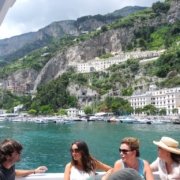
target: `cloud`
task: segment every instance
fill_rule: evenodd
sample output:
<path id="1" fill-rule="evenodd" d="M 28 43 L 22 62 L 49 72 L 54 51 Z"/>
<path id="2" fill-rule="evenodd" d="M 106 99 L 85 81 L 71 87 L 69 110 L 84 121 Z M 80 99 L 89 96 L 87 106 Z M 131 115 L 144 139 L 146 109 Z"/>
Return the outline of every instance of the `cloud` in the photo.
<path id="1" fill-rule="evenodd" d="M 47 0 L 16 0 L 14 5 L 9 11 L 2 24 L 0 28 L 0 37 L 1 39 L 12 36 L 20 34 L 27 32 L 36 31 L 41 28 L 55 21 L 75 19 L 82 16 L 89 15 L 102 14 L 106 14 L 122 8 L 126 6 L 132 6 L 136 5 L 141 6 L 151 6 L 153 2 L 155 2 L 158 0 L 120 0 L 80 0 L 51 0 L 53 1 Z"/>

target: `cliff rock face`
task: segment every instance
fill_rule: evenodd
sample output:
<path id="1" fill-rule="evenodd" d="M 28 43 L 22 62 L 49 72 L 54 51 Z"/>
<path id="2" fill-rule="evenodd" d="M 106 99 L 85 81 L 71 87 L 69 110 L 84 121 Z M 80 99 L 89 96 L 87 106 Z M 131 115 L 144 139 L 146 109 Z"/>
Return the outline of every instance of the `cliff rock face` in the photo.
<path id="1" fill-rule="evenodd" d="M 36 32 L 27 33 L 25 34 L 6 39 L 0 40 L 0 57 L 2 60 L 9 61 L 21 57 L 35 49 L 45 46 L 50 42 L 52 38 L 61 38 L 65 36 L 65 35 L 76 36 L 80 35 L 82 33 L 88 32 L 94 30 L 119 18 L 137 11 L 144 9 L 146 7 L 140 7 L 134 6 L 136 7 L 130 7 L 124 8 L 122 9 L 106 15 L 102 15 L 88 16 L 81 17 L 76 20 L 67 20 L 56 22 L 53 23 L 43 28 Z"/>
<path id="2" fill-rule="evenodd" d="M 93 102 L 94 100 L 94 102 L 99 98 L 99 94 L 94 90 L 90 89 L 91 88 L 81 86 L 73 83 L 71 83 L 68 87 L 67 89 L 70 93 L 71 95 L 76 97 L 77 98 L 80 105 L 82 106 L 86 106 Z"/>
<path id="3" fill-rule="evenodd" d="M 58 54 L 49 61 L 44 67 L 39 74 L 35 82 L 34 90 L 36 89 L 39 84 L 48 82 L 48 81 L 57 77 L 65 71 L 68 67 L 77 63 L 83 63 L 93 59 L 96 57 L 109 52 L 114 52 L 121 51 L 122 49 L 122 45 L 125 45 L 131 41 L 133 37 L 133 28 L 122 28 L 120 29 L 108 31 L 97 37 L 88 41 L 83 42 L 75 46 L 71 47 L 62 53 L 62 52 Z"/>
<path id="4" fill-rule="evenodd" d="M 62 53 L 59 53 L 59 54 L 51 59 L 44 67 L 41 71 L 36 78 L 36 81 L 35 79 L 33 90 L 36 91 L 36 89 L 39 84 L 48 82 L 48 81 L 53 79 L 57 77 L 62 74 L 62 73 L 66 71 L 67 65 L 67 61 L 66 54 Z"/>
<path id="5" fill-rule="evenodd" d="M 172 0 L 170 5 L 170 9 L 168 13 L 167 19 L 169 23 L 173 23 L 177 21 L 178 20 L 180 20 L 180 1 L 178 0 Z"/>
<path id="6" fill-rule="evenodd" d="M 51 80 L 56 78 L 64 72 L 65 72 L 68 67 L 77 63 L 83 63 L 94 59 L 106 53 L 113 52 L 120 52 L 133 40 L 134 36 L 134 32 L 140 28 L 140 27 L 151 26 L 155 27 L 168 22 L 176 21 L 179 17 L 179 6 L 178 0 L 172 0 L 170 9 L 167 15 L 163 14 L 159 17 L 141 21 L 137 19 L 132 26 L 114 29 L 102 33 L 98 36 L 70 47 L 62 52 L 57 53 L 54 57 L 49 60 L 47 64 L 43 67 L 40 73 L 38 73 L 33 70 L 29 70 L 28 78 L 24 78 L 22 74 L 28 70 L 22 70 L 22 73 L 18 72 L 8 77 L 7 81 L 13 84 L 13 80 L 20 84 L 24 86 L 30 86 L 30 89 L 36 90 L 39 84 L 43 84 Z M 80 33 L 79 29 L 87 30 L 84 28 L 88 27 L 86 23 L 91 21 L 91 24 L 92 29 L 97 27 L 97 21 L 93 20 L 94 17 L 89 18 L 87 17 L 75 21 L 66 21 L 54 23 L 39 31 L 38 37 L 41 41 L 44 37 L 48 38 L 50 34 L 57 37 L 66 33 L 76 35 Z M 32 32 L 31 36 L 24 36 L 20 37 L 23 38 L 27 41 L 35 36 Z M 7 50 L 9 45 L 5 46 L 3 51 Z M 0 41 L 0 46 L 2 45 L 2 41 Z M 3 43 L 8 40 L 7 38 Z M 19 45 L 23 46 L 20 42 Z M 13 38 L 17 40 L 16 37 Z"/>
<path id="7" fill-rule="evenodd" d="M 24 69 L 25 70 L 21 70 L 17 71 L 9 76 L 8 77 L 5 81 L 4 79 L 3 85 L 4 83 L 4 88 L 8 88 L 7 89 L 15 91 L 17 93 L 29 93 L 32 89 L 34 86 L 34 82 L 37 77 L 38 73 L 38 72 L 34 70 Z"/>
<path id="8" fill-rule="evenodd" d="M 17 58 L 22 56 L 31 51 L 37 48 L 38 48 L 42 47 L 48 44 L 52 38 L 53 37 L 62 37 L 67 34 L 70 35 L 79 35 L 79 33 L 75 25 L 74 21 L 69 21 L 62 21 L 53 23 L 50 25 L 36 32 L 27 33 L 25 34 L 6 39 L 2 40 L 0 40 L 0 57 L 10 60 L 12 59 L 11 54 L 13 55 L 13 58 Z"/>

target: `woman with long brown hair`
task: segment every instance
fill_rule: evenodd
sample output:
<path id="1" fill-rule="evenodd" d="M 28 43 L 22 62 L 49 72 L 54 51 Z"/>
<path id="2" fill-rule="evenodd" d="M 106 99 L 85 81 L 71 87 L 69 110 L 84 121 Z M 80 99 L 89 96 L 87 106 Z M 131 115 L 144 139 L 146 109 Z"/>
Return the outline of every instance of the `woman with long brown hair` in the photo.
<path id="1" fill-rule="evenodd" d="M 97 160 L 93 157 L 90 155 L 89 150 L 87 144 L 83 141 L 76 141 L 72 143 L 70 150 L 71 155 L 72 159 L 71 162 L 68 163 L 65 168 L 64 176 L 64 180 L 85 180 L 95 175 L 96 170 L 108 171 L 111 167 Z"/>

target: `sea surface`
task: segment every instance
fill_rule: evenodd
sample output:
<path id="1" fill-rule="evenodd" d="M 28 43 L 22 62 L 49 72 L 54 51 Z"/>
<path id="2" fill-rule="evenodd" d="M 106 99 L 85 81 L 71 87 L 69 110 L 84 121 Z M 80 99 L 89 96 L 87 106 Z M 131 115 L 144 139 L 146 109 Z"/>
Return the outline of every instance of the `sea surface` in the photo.
<path id="1" fill-rule="evenodd" d="M 163 136 L 168 136 L 172 137 L 176 139 L 180 142 L 180 125 L 166 124 L 150 124 L 152 125 L 144 124 L 132 124 L 118 123 L 96 122 L 77 122 L 70 124 L 59 124 L 53 123 L 43 124 L 39 124 L 32 122 L 0 122 L 0 138 L 1 142 L 4 138 L 11 138 L 15 139 L 19 141 L 23 144 L 24 149 L 23 149 L 21 161 L 16 164 L 16 168 L 30 169 L 35 168 L 41 165 L 46 165 L 48 168 L 48 172 L 64 172 L 64 167 L 71 159 L 69 150 L 72 142 L 76 140 L 82 140 L 86 141 L 89 147 L 90 152 L 94 157 L 103 162 L 112 166 L 116 160 L 120 158 L 118 150 L 120 141 L 123 137 L 131 136 L 136 137 L 140 139 L 140 147 L 141 157 L 151 162 L 156 158 L 157 151 L 157 147 L 151 142 L 154 140 L 159 140 Z"/>

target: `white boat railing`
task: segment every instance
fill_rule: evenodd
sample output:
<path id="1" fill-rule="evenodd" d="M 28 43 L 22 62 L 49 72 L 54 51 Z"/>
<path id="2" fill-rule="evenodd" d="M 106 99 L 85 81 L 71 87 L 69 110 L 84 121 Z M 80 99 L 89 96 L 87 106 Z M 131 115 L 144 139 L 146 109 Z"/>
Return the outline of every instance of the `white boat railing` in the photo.
<path id="1" fill-rule="evenodd" d="M 44 173 L 42 174 L 33 174 L 25 177 L 19 178 L 16 177 L 16 180 L 63 180 L 64 176 L 64 173 Z M 158 173 L 153 173 L 154 177 L 155 180 L 159 180 L 160 179 Z M 101 172 L 100 174 L 102 174 Z"/>
<path id="2" fill-rule="evenodd" d="M 16 180 L 63 180 L 64 176 L 64 173 L 45 173 L 41 174 L 33 174 L 25 177 L 21 177 L 21 178 L 16 177 Z"/>

